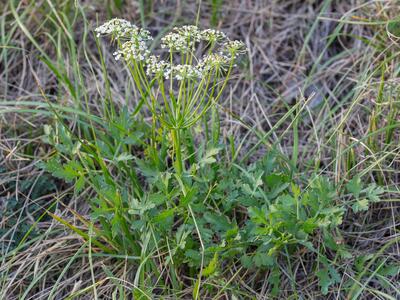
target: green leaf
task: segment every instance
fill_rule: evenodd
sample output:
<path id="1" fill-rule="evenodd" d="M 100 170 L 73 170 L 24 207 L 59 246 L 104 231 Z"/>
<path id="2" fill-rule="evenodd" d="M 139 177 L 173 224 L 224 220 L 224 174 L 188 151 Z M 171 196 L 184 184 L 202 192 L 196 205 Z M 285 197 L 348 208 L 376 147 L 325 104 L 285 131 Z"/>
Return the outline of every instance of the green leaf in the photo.
<path id="1" fill-rule="evenodd" d="M 352 210 L 356 213 L 362 211 L 367 211 L 369 208 L 369 203 L 368 199 L 364 199 L 360 200 L 357 200 L 352 206 Z"/>
<path id="2" fill-rule="evenodd" d="M 39 168 L 40 167 L 51 173 L 55 172 L 60 169 L 62 169 L 62 164 L 60 163 L 58 158 L 54 157 L 52 158 L 46 162 L 42 162 L 39 164 Z"/>
<path id="3" fill-rule="evenodd" d="M 215 156 L 220 152 L 221 148 L 212 148 L 208 150 L 207 151 L 205 155 L 201 160 L 199 163 L 201 167 L 207 164 L 211 164 L 215 162 L 216 162 Z"/>
<path id="4" fill-rule="evenodd" d="M 202 271 L 203 276 L 208 277 L 214 274 L 216 271 L 218 264 L 218 254 L 216 251 L 212 259 L 207 267 L 203 269 L 203 273 Z"/>
<path id="5" fill-rule="evenodd" d="M 399 263 L 391 265 L 385 266 L 384 266 L 380 269 L 379 269 L 378 273 L 383 276 L 387 277 L 390 276 L 395 276 L 399 274 L 400 272 L 400 265 Z"/>
<path id="6" fill-rule="evenodd" d="M 267 225 L 268 223 L 267 219 L 266 218 L 265 212 L 261 209 L 257 207 L 249 207 L 248 210 L 249 215 L 253 222 L 257 224 L 262 224 Z"/>
<path id="7" fill-rule="evenodd" d="M 63 165 L 59 165 L 59 168 L 53 171 L 52 174 L 56 177 L 64 180 L 67 182 L 71 182 L 76 178 L 80 176 L 79 170 L 80 171 L 82 171 L 82 168 L 78 162 L 74 161 L 69 161 L 69 162 Z"/>
<path id="8" fill-rule="evenodd" d="M 156 223 L 164 224 L 165 226 L 165 222 L 168 223 L 169 223 L 168 220 L 169 219 L 173 218 L 175 210 L 175 208 L 170 208 L 172 209 L 167 209 L 162 211 L 153 218 L 153 221 Z"/>
<path id="9" fill-rule="evenodd" d="M 277 201 L 281 204 L 284 209 L 289 211 L 293 208 L 292 207 L 296 205 L 296 203 L 295 198 L 294 198 L 288 194 L 286 195 L 280 196 Z"/>
<path id="10" fill-rule="evenodd" d="M 211 224 L 213 230 L 220 231 L 228 231 L 232 226 L 227 219 L 226 216 L 217 214 L 216 213 L 206 212 L 203 216 L 204 220 L 209 223 Z"/>
<path id="11" fill-rule="evenodd" d="M 316 274 L 319 280 L 319 284 L 321 288 L 321 291 L 323 295 L 327 295 L 329 287 L 333 284 L 333 282 L 330 277 L 327 269 L 323 268 L 325 269 L 320 269 Z"/>
<path id="12" fill-rule="evenodd" d="M 253 263 L 254 261 L 255 266 L 259 267 L 263 267 L 272 266 L 274 263 L 274 257 L 262 252 L 263 251 L 257 251 L 253 258 Z"/>
<path id="13" fill-rule="evenodd" d="M 84 186 L 85 181 L 83 176 L 81 176 L 76 180 L 74 188 L 75 193 L 77 193 L 81 192 Z"/>
<path id="14" fill-rule="evenodd" d="M 156 204 L 149 201 L 148 202 L 148 198 L 143 199 L 145 200 L 139 201 L 138 199 L 134 198 L 133 197 L 130 204 L 130 208 L 128 211 L 129 214 L 138 215 L 142 215 L 147 211 L 155 207 L 157 205 Z"/>
<path id="15" fill-rule="evenodd" d="M 322 256 L 321 258 L 322 262 L 325 267 L 325 268 L 320 269 L 316 274 L 319 279 L 319 284 L 321 288 L 321 291 L 323 295 L 327 295 L 329 291 L 329 287 L 336 283 L 340 283 L 341 279 L 337 271 L 330 265 L 329 265 L 327 259 L 326 261 L 326 257 Z"/>
<path id="16" fill-rule="evenodd" d="M 155 194 L 153 193 L 148 195 L 148 202 L 153 203 L 157 206 L 161 204 L 165 203 L 166 199 L 166 196 L 162 194 L 159 193 Z"/>
<path id="17" fill-rule="evenodd" d="M 278 173 L 273 173 L 266 176 L 265 177 L 265 181 L 268 187 L 272 188 L 271 189 L 282 186 L 283 184 L 288 183 L 289 179 L 287 175 Z"/>
<path id="18" fill-rule="evenodd" d="M 115 160 L 118 162 L 122 161 L 126 161 L 133 160 L 135 157 L 132 155 L 128 153 L 124 152 L 125 153 L 121 153 L 118 157 L 117 156 Z"/>
<path id="19" fill-rule="evenodd" d="M 200 252 L 192 249 L 189 249 L 185 251 L 185 257 L 188 259 L 189 265 L 194 266 L 199 266 L 201 262 L 201 256 Z"/>
<path id="20" fill-rule="evenodd" d="M 253 263 L 252 257 L 247 255 L 243 255 L 242 257 L 241 255 L 240 261 L 244 268 L 250 269 L 251 268 L 254 266 Z"/>
<path id="21" fill-rule="evenodd" d="M 358 198 L 362 189 L 363 185 L 362 186 L 361 178 L 358 176 L 356 176 L 346 184 L 346 187 L 349 192 L 352 193 L 355 198 Z"/>
<path id="22" fill-rule="evenodd" d="M 280 286 L 281 279 L 280 281 L 281 272 L 279 268 L 278 267 L 274 267 L 269 276 L 268 281 L 272 286 L 271 295 L 275 297 L 279 296 Z"/>
<path id="23" fill-rule="evenodd" d="M 370 260 L 374 258 L 374 255 L 372 254 L 369 254 L 365 255 L 361 255 L 357 256 L 357 257 L 354 264 L 355 267 L 358 272 L 362 272 L 364 270 L 365 266 Z"/>
<path id="24" fill-rule="evenodd" d="M 309 234 L 313 232 L 318 226 L 318 224 L 314 218 L 309 218 L 303 223 L 302 227 L 304 231 L 305 232 Z"/>
<path id="25" fill-rule="evenodd" d="M 190 189 L 185 196 L 182 195 L 180 199 L 179 206 L 184 206 L 184 207 L 191 203 L 195 198 L 196 195 L 198 191 L 196 187 L 194 187 Z"/>
<path id="26" fill-rule="evenodd" d="M 380 197 L 379 197 L 384 191 L 383 187 L 377 186 L 375 184 L 371 184 L 363 191 L 365 192 L 368 199 L 372 202 L 378 202 L 380 201 Z"/>
<path id="27" fill-rule="evenodd" d="M 300 187 L 296 185 L 293 182 L 292 185 L 291 184 L 293 194 L 295 199 L 299 198 L 299 197 L 301 193 Z"/>
<path id="28" fill-rule="evenodd" d="M 138 300 L 144 300 L 153 299 L 152 295 L 150 291 L 146 291 L 142 288 L 136 288 L 136 286 L 133 290 L 133 299 Z"/>
<path id="29" fill-rule="evenodd" d="M 396 37 L 400 38 L 400 19 L 395 19 L 397 20 L 390 20 L 387 25 L 387 29 L 389 33 Z"/>

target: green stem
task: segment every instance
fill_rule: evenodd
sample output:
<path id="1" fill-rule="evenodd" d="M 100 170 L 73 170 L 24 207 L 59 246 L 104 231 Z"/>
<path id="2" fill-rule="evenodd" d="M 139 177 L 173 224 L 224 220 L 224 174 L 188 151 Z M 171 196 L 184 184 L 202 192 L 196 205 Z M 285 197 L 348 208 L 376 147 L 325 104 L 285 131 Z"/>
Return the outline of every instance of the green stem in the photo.
<path id="1" fill-rule="evenodd" d="M 158 153 L 157 148 L 157 129 L 156 118 L 157 118 L 155 113 L 153 113 L 152 122 L 152 130 L 151 147 L 153 154 L 152 156 L 155 161 L 157 168 L 161 167 L 160 166 Z M 152 109 L 154 112 L 156 111 L 155 106 L 156 106 L 154 97 L 153 99 L 152 97 Z"/>
<path id="2" fill-rule="evenodd" d="M 174 128 L 174 129 L 171 130 L 174 148 L 175 160 L 175 168 L 178 175 L 179 176 L 181 176 L 183 171 L 183 165 L 181 149 L 180 133 L 179 129 Z"/>

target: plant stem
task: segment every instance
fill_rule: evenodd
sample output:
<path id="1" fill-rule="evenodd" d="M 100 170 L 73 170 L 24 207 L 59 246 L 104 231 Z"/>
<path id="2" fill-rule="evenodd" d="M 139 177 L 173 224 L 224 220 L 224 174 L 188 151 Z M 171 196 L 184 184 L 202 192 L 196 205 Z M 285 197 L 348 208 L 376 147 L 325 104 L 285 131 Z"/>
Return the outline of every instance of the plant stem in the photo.
<path id="1" fill-rule="evenodd" d="M 181 176 L 183 171 L 183 164 L 181 150 L 180 133 L 179 129 L 174 128 L 171 131 L 173 141 L 175 158 L 175 168 L 178 175 L 179 176 Z"/>

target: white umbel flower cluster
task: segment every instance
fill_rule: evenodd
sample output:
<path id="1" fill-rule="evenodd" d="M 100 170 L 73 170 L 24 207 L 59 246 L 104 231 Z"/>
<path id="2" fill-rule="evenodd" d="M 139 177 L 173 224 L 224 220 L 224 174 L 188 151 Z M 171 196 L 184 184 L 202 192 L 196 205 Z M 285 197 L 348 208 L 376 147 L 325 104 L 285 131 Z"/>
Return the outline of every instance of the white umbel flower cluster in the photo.
<path id="1" fill-rule="evenodd" d="M 226 40 L 227 38 L 225 34 L 225 33 L 222 32 L 214 29 L 206 29 L 201 32 L 201 39 L 210 43 L 213 43 Z"/>
<path id="2" fill-rule="evenodd" d="M 114 53 L 115 59 L 118 60 L 122 57 L 127 61 L 131 59 L 138 61 L 144 61 L 149 57 L 150 53 L 145 42 L 143 41 L 139 41 L 131 40 L 126 42 L 121 45 L 121 49 L 115 52 Z"/>
<path id="3" fill-rule="evenodd" d="M 192 65 L 174 65 L 171 70 L 173 75 L 176 80 L 181 81 L 187 79 L 195 79 L 202 78 L 203 73 L 200 69 Z"/>
<path id="4" fill-rule="evenodd" d="M 95 31 L 98 38 L 102 35 L 113 35 L 113 37 L 118 38 L 126 37 L 132 35 L 132 33 L 137 32 L 138 28 L 134 25 L 127 21 L 123 19 L 122 19 L 115 18 L 111 20 L 96 28 Z"/>
<path id="5" fill-rule="evenodd" d="M 219 53 L 211 53 L 209 54 L 204 56 L 199 62 L 198 67 L 205 73 L 213 70 L 220 71 L 225 71 L 229 65 L 231 61 L 231 59 L 226 55 Z"/>
<path id="6" fill-rule="evenodd" d="M 161 39 L 161 47 L 164 49 L 168 48 L 172 51 L 176 51 L 178 52 L 185 53 L 189 52 L 191 48 L 191 43 L 186 40 L 179 34 L 174 32 L 171 32 Z"/>
<path id="7" fill-rule="evenodd" d="M 245 45 L 242 41 L 236 40 L 229 40 L 222 45 L 222 49 L 221 53 L 224 54 L 230 54 L 232 58 L 237 58 L 239 55 L 244 54 L 246 53 L 246 49 L 247 49 Z"/>
<path id="8" fill-rule="evenodd" d="M 180 65 L 173 65 L 173 57 L 167 62 L 149 52 L 148 42 L 153 39 L 149 31 L 138 27 L 125 20 L 116 18 L 109 21 L 95 29 L 97 36 L 104 35 L 109 35 L 118 40 L 119 49 L 114 54 L 116 60 L 123 58 L 129 63 L 136 61 L 145 67 L 147 76 L 161 79 L 173 78 L 178 81 L 202 78 L 205 76 L 220 75 L 225 71 L 232 67 L 235 59 L 241 54 L 246 53 L 246 48 L 243 42 L 235 40 L 233 41 L 229 40 L 223 32 L 213 29 L 200 30 L 197 26 L 189 25 L 178 27 L 174 27 L 172 31 L 166 35 L 161 40 L 161 47 L 170 49 L 171 52 L 177 52 L 181 54 L 190 53 L 191 55 L 186 56 L 186 62 Z M 196 64 L 191 63 L 198 60 L 194 54 L 197 46 L 202 41 L 209 43 L 208 53 Z"/>
<path id="9" fill-rule="evenodd" d="M 175 51 L 183 53 L 191 52 L 196 42 L 199 42 L 201 39 L 201 32 L 197 26 L 190 25 L 186 25 L 181 27 L 174 27 L 172 32 L 168 33 L 166 36 L 161 39 L 162 43 L 161 42 L 161 47 L 170 49 L 171 51 Z"/>
<path id="10" fill-rule="evenodd" d="M 179 34 L 184 38 L 188 40 L 191 40 L 195 42 L 199 42 L 201 40 L 202 36 L 201 32 L 197 26 L 191 25 L 183 25 L 185 26 L 178 27 L 174 27 L 173 31 L 174 31 Z"/>
<path id="11" fill-rule="evenodd" d="M 159 57 L 158 57 L 154 55 L 150 55 L 146 62 L 147 64 L 146 74 L 149 76 L 154 75 L 159 77 L 163 77 L 167 79 L 171 72 L 171 65 L 163 60 L 160 60 Z"/>
<path id="12" fill-rule="evenodd" d="M 132 39 L 140 41 L 148 41 L 153 39 L 151 36 L 150 32 L 144 29 L 139 28 L 135 25 L 126 20 L 122 19 L 115 18 L 111 20 L 96 28 L 95 29 L 98 38 L 102 35 L 111 35 L 115 38 L 121 38 Z"/>

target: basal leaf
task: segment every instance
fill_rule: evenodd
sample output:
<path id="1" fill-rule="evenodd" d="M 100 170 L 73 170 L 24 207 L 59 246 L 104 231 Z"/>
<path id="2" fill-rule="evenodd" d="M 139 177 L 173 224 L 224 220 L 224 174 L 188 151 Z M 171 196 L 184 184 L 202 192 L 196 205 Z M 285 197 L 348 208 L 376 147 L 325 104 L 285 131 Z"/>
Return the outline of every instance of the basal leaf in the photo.
<path id="1" fill-rule="evenodd" d="M 363 185 L 359 176 L 358 176 L 353 177 L 346 185 L 347 190 L 351 193 L 352 193 L 355 198 L 358 198 L 362 189 Z"/>

